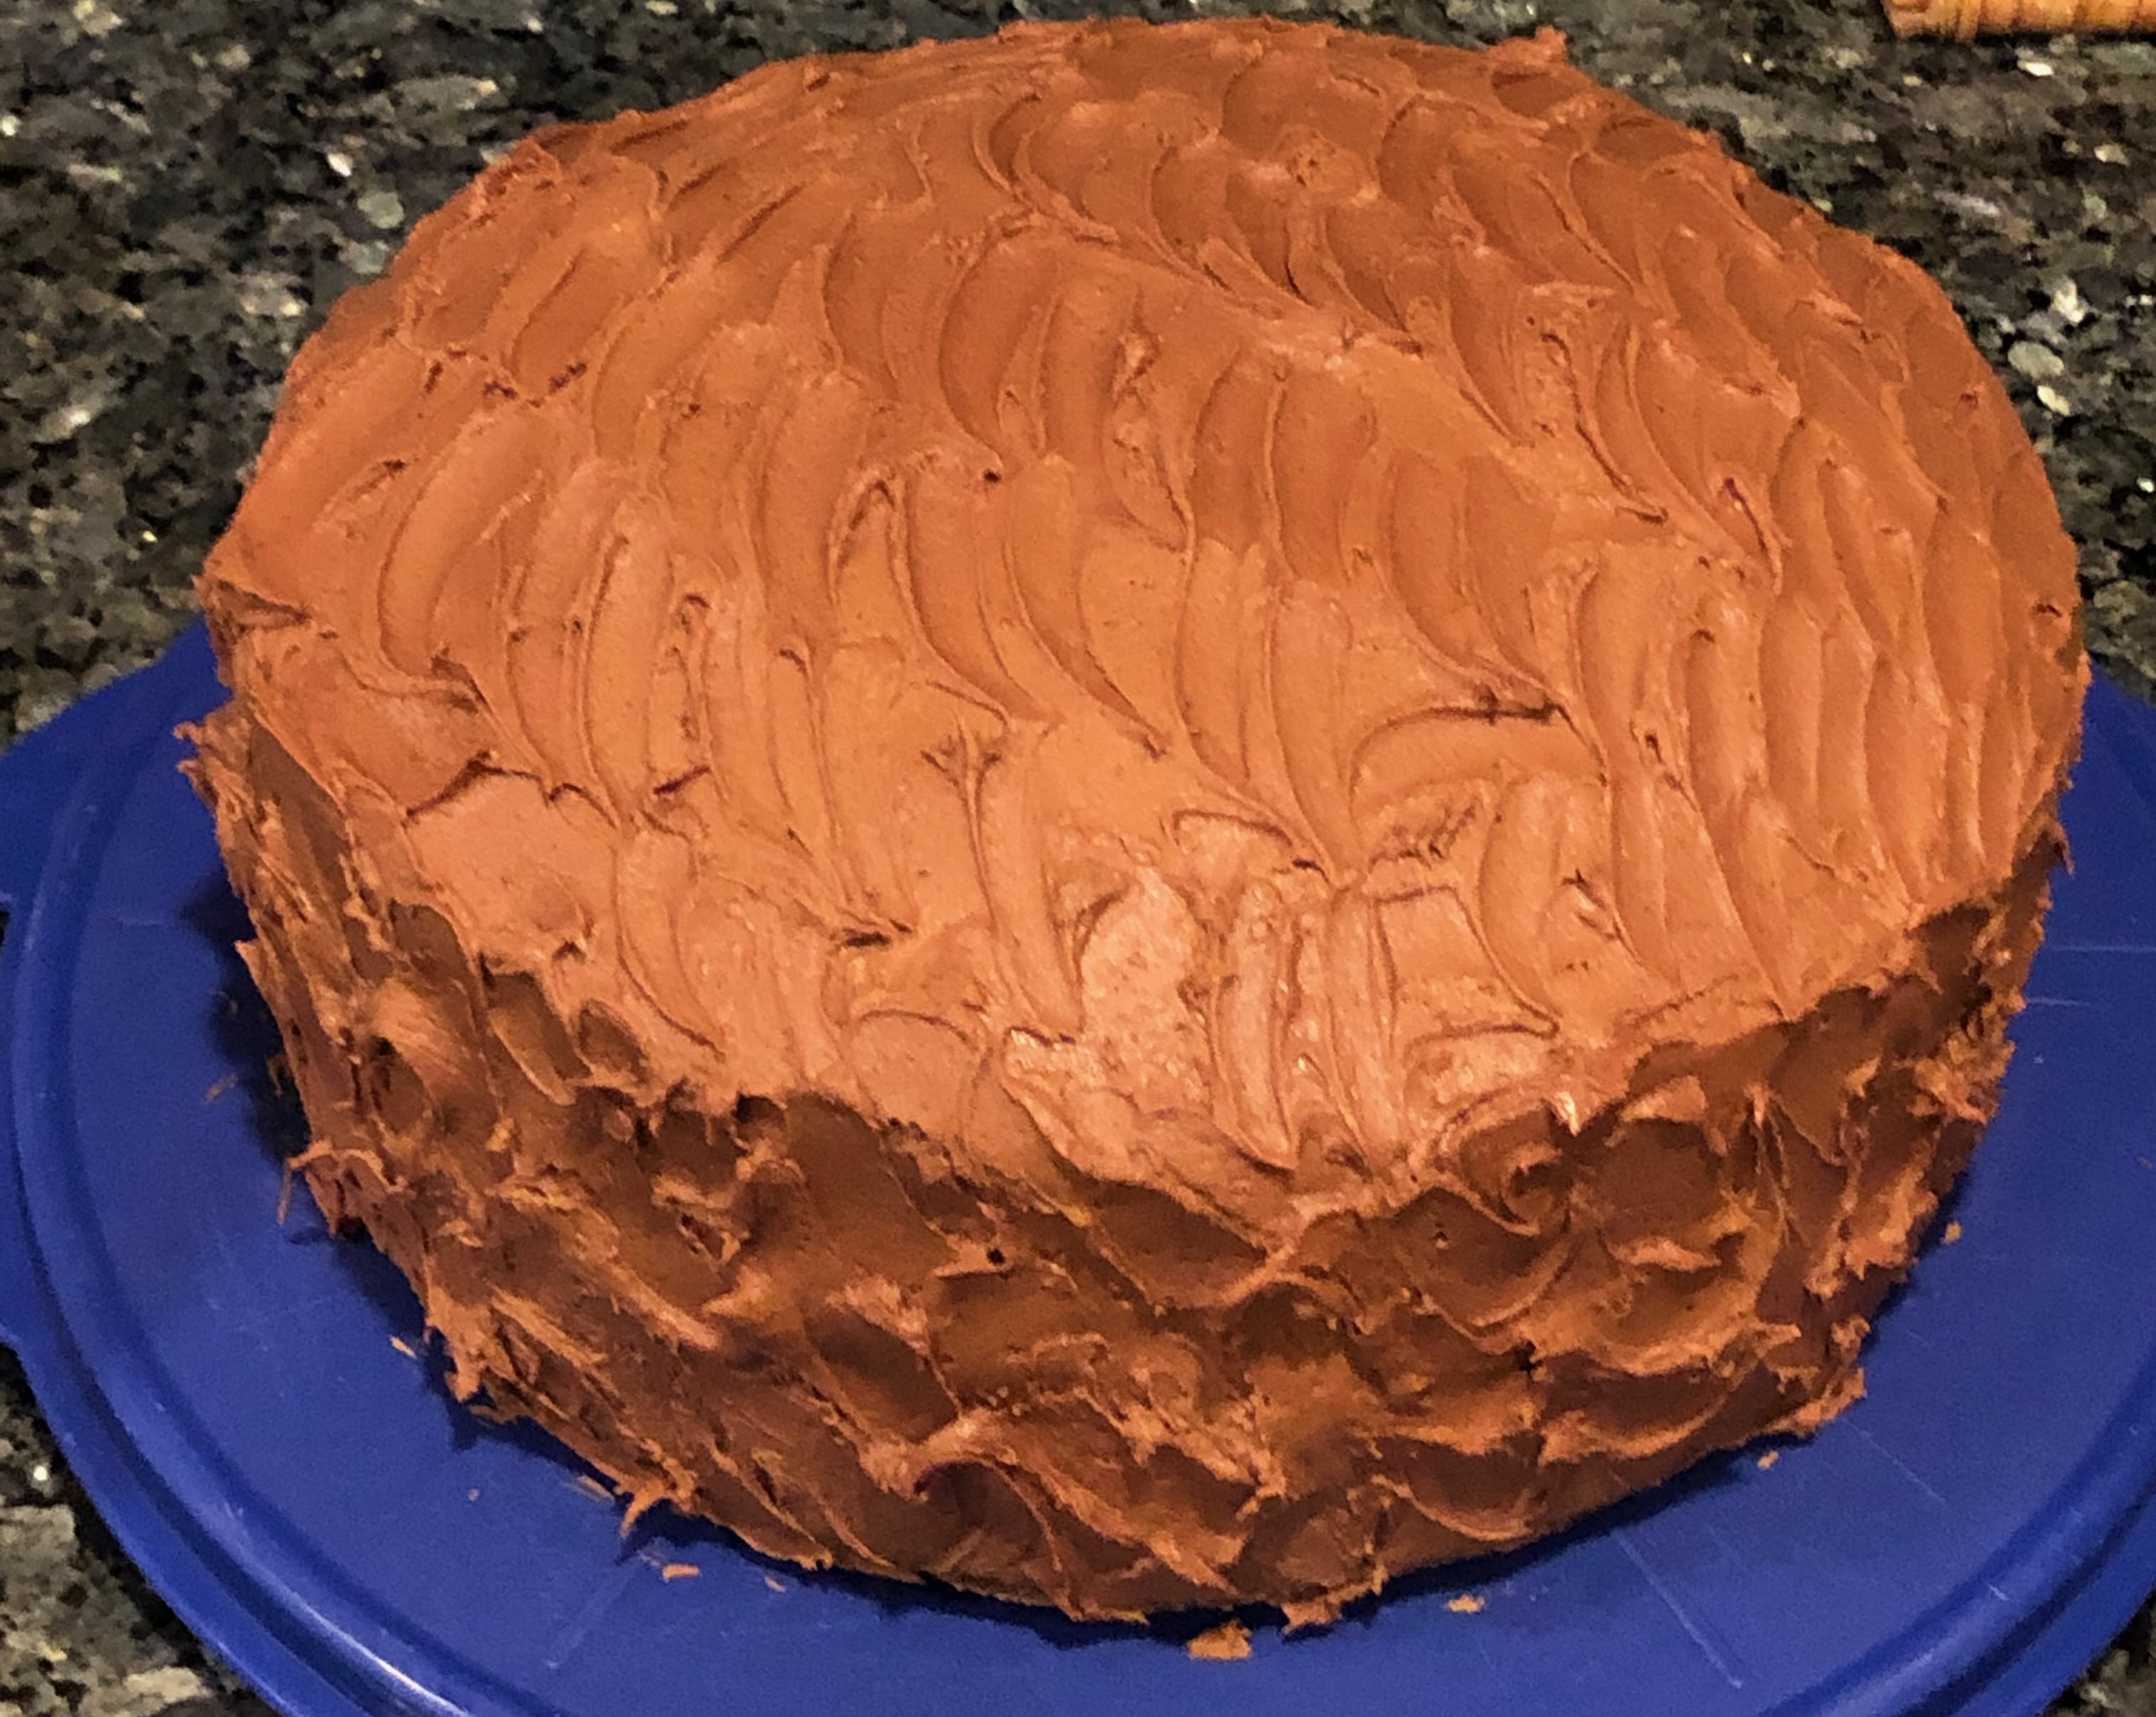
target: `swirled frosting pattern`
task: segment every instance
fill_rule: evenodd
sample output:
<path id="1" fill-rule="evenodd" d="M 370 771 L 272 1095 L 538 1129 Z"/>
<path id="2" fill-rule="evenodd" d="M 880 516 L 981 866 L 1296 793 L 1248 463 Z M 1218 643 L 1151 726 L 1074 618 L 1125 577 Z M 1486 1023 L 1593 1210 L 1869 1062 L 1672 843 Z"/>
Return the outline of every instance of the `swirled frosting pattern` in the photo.
<path id="1" fill-rule="evenodd" d="M 1851 1398 L 1865 1324 L 1988 1113 L 2041 904 L 2083 683 L 2072 557 L 2030 445 L 1940 292 L 1910 265 L 1766 188 L 1717 147 L 1570 69 L 1553 36 L 1470 54 L 1316 27 L 1253 22 L 1018 27 L 988 40 L 769 66 L 697 103 L 530 138 L 454 200 L 302 351 L 259 469 L 202 586 L 234 700 L 205 727 L 198 770 L 259 934 L 248 954 L 282 1022 L 316 1138 L 305 1166 L 331 1213 L 363 1222 L 418 1284 L 465 1391 L 547 1422 L 634 1495 L 711 1514 L 765 1549 L 1115 1615 L 1264 1597 L 1312 1622 L 1407 1567 L 1526 1538 L 1767 1426 L 1810 1426 Z"/>

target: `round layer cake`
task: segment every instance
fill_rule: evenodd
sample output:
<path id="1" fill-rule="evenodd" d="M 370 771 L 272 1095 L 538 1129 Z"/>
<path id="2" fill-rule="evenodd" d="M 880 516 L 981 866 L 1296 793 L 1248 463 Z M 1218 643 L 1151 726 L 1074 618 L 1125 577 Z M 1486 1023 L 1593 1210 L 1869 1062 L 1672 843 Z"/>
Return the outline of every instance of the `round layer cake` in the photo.
<path id="1" fill-rule="evenodd" d="M 768 66 L 699 102 L 530 138 L 450 203 L 300 353 L 254 481 L 201 586 L 233 699 L 203 727 L 197 771 L 258 934 L 245 952 L 282 1028 L 315 1138 L 302 1167 L 331 1218 L 362 1226 L 416 1284 L 464 1395 L 546 1426 L 631 1496 L 722 1521 L 758 1550 L 1111 1616 L 1269 1600 L 1308 1623 L 1409 1568 L 1525 1540 L 1760 1432 L 1814 1427 L 1856 1396 L 1861 1340 L 1990 1112 L 2042 912 L 2083 684 L 2073 559 L 2030 443 L 1941 293 L 1912 265 L 1767 188 L 1716 147 L 1570 69 L 1554 36 L 1473 54 L 1269 20 L 1014 28 L 991 39 Z"/>

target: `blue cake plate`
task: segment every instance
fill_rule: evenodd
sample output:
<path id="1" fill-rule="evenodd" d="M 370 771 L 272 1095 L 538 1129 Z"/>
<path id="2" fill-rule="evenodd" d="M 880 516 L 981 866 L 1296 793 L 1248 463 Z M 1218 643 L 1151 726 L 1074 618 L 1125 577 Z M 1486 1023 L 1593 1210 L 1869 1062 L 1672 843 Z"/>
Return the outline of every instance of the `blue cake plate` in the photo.
<path id="1" fill-rule="evenodd" d="M 280 1223 L 280 1166 L 302 1123 L 264 1077 L 275 1033 L 229 947 L 244 930 L 172 730 L 220 697 L 199 628 L 155 666 L 102 691 L 0 758 L 0 894 L 12 907 L 0 968 L 0 1319 L 68 1456 L 118 1537 L 184 1618 L 293 1717 L 382 1712 L 562 1717 L 902 1714 L 1437 1714 L 1452 1717 L 1860 1717 L 2035 1712 L 2098 1652 L 2156 1584 L 2156 717 L 2105 683 L 2091 691 L 2087 748 L 2066 809 L 2076 869 L 2061 882 L 2001 1111 L 1952 1206 L 1958 1242 L 1933 1241 L 1868 1350 L 1869 1396 L 1810 1442 L 1727 1457 L 1537 1549 L 1409 1580 L 1327 1631 L 1294 1638 L 1260 1627 L 1247 1661 L 1194 1660 L 1181 1628 L 1077 1625 L 1015 1606 L 844 1576 L 805 1576 L 680 1520 L 620 1534 L 618 1514 L 570 1456 L 530 1430 L 484 1426 L 452 1405 L 428 1355 L 416 1301 L 371 1247 L 330 1237 L 302 1191 Z"/>

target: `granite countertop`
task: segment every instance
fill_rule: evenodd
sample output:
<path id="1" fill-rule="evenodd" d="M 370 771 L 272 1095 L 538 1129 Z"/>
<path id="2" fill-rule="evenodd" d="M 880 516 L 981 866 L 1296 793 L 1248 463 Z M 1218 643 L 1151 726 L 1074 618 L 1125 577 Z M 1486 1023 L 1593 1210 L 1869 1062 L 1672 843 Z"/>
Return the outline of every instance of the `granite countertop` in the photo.
<path id="1" fill-rule="evenodd" d="M 228 515 L 273 409 L 283 365 L 339 293 L 377 273 L 411 224 L 532 125 L 680 100 L 773 56 L 981 31 L 1006 19 L 1107 9 L 1037 0 L 0 0 L 0 743 L 157 653 L 193 613 L 188 582 Z M 2101 663 L 2143 696 L 2156 695 L 2156 43 L 2027 39 L 1975 45 L 1896 42 L 1869 0 L 1341 0 L 1270 8 L 1466 44 L 1556 23 L 1585 69 L 1685 121 L 1712 128 L 1773 182 L 1912 257 L 1942 279 L 2010 390 L 2045 458 L 2081 553 L 2092 645 Z M 204 1717 L 262 1711 L 145 1587 L 64 1468 L 13 1361 L 0 1351 L 0 1717 Z M 2156 1611 L 2146 1610 L 2054 1711 L 2156 1715 Z"/>

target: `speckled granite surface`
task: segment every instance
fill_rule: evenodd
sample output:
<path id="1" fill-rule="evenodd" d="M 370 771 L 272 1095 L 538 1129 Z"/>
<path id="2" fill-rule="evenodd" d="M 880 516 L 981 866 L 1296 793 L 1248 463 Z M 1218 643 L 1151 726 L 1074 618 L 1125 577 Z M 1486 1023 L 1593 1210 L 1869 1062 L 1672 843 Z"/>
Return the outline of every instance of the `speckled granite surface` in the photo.
<path id="1" fill-rule="evenodd" d="M 157 651 L 192 614 L 187 583 L 228 512 L 274 404 L 282 365 L 337 293 L 377 272 L 410 224 L 531 125 L 684 99 L 770 56 L 978 31 L 1008 18 L 1106 9 L 1017 0 L 945 6 L 929 0 L 0 0 L 0 743 Z M 1866 0 L 1340 0 L 1328 7 L 1274 6 L 1447 41 L 1491 40 L 1545 21 L 1563 28 L 1585 68 L 1684 121 L 1714 128 L 1774 182 L 1910 254 L 1943 279 L 2025 414 L 2082 548 L 2093 647 L 2108 668 L 2146 696 L 2156 692 L 2156 43 L 1897 44 Z M 260 1711 L 144 1588 L 59 1463 L 13 1363 L 0 1354 L 0 1717 L 201 1717 Z M 2147 1611 L 2056 1710 L 2156 1717 L 2156 1616 Z"/>

